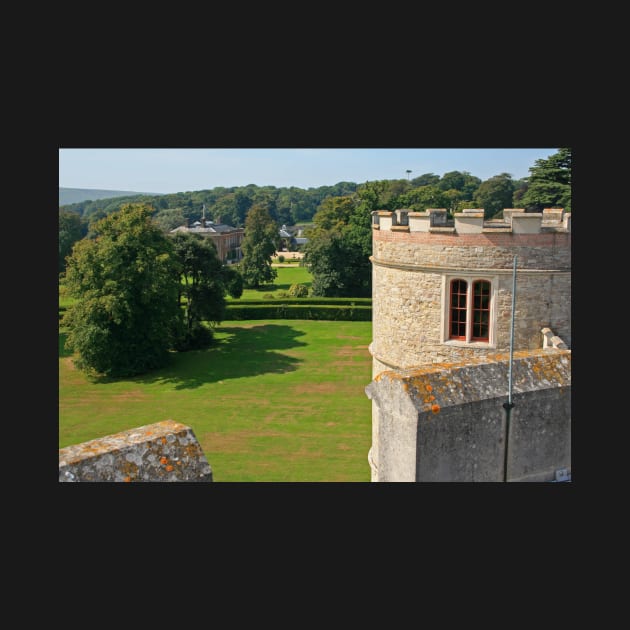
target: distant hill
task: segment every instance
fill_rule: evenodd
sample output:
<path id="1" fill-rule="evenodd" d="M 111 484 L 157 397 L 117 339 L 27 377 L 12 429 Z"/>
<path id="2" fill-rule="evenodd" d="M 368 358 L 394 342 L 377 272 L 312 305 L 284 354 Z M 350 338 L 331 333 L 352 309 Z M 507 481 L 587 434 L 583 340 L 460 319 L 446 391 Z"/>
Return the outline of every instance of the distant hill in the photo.
<path id="1" fill-rule="evenodd" d="M 138 195 L 160 195 L 160 193 L 152 193 L 128 191 L 89 189 L 69 188 L 59 187 L 59 206 L 82 202 L 82 201 L 114 198 Z"/>

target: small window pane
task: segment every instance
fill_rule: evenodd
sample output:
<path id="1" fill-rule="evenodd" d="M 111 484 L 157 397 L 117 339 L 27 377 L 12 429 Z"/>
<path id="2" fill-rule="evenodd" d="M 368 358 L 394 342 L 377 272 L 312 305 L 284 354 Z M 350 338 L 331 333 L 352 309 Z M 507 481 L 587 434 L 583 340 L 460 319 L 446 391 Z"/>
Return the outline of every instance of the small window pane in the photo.
<path id="1" fill-rule="evenodd" d="M 472 340 L 477 341 L 489 341 L 490 287 L 490 282 L 479 280 L 473 283 L 473 298 L 472 329 Z"/>
<path id="2" fill-rule="evenodd" d="M 452 281 L 450 287 L 451 291 L 450 300 L 450 338 L 457 339 L 461 339 L 465 340 L 466 330 L 466 324 L 467 310 L 466 308 L 468 283 L 465 280 L 457 279 Z"/>

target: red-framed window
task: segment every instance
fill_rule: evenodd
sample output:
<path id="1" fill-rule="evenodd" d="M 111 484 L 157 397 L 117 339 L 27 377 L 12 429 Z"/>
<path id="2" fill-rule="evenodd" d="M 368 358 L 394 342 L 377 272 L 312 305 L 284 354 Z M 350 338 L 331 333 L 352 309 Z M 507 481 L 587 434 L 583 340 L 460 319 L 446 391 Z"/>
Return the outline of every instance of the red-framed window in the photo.
<path id="1" fill-rule="evenodd" d="M 473 283 L 473 291 L 472 323 L 471 340 L 489 342 L 490 308 L 490 283 L 483 280 L 478 280 Z"/>
<path id="2" fill-rule="evenodd" d="M 460 278 L 451 280 L 450 285 L 449 320 L 449 340 L 489 342 L 490 332 L 491 282 L 484 280 L 476 280 L 472 282 Z"/>
<path id="3" fill-rule="evenodd" d="M 451 339 L 466 340 L 467 301 L 467 288 L 468 284 L 465 280 L 459 279 L 455 279 L 451 281 L 450 290 L 450 314 L 449 337 Z"/>

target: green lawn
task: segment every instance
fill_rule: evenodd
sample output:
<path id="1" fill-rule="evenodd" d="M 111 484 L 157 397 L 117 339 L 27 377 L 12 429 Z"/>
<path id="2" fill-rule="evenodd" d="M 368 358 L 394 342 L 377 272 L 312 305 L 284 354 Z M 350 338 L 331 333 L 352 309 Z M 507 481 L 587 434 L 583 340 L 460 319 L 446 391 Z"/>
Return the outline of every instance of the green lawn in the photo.
<path id="1" fill-rule="evenodd" d="M 364 391 L 371 379 L 371 357 L 367 348 L 371 338 L 371 322 L 284 320 L 256 321 L 226 322 L 216 330 L 217 345 L 209 350 L 175 354 L 172 366 L 143 376 L 124 380 L 91 380 L 75 368 L 63 344 L 65 335 L 60 331 L 59 356 L 59 448 L 167 419 L 184 423 L 192 428 L 212 468 L 215 481 L 330 482 L 370 482 L 370 472 L 367 457 L 371 442 L 371 404 Z M 275 291 L 307 279 L 307 269 L 280 268 Z"/>
<path id="2" fill-rule="evenodd" d="M 244 289 L 243 294 L 240 299 L 245 300 L 262 299 L 264 295 L 271 294 L 275 297 L 280 297 L 279 292 L 288 290 L 292 284 L 303 284 L 310 288 L 312 283 L 312 276 L 306 267 L 301 267 L 297 265 L 290 267 L 273 267 L 277 270 L 278 275 L 273 284 L 261 289 Z M 231 302 L 238 302 L 238 300 L 234 300 L 230 297 L 226 295 L 226 299 Z"/>

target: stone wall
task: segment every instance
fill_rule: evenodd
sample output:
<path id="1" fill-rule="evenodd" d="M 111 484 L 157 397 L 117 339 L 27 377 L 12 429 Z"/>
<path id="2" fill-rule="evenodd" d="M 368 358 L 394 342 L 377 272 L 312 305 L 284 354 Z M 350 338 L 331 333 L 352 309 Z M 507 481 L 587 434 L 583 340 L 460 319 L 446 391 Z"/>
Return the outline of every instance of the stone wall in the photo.
<path id="1" fill-rule="evenodd" d="M 167 420 L 60 449 L 59 454 L 59 482 L 212 482 L 212 470 L 191 428 L 171 420 Z"/>
<path id="2" fill-rule="evenodd" d="M 445 482 L 503 482 L 505 446 L 506 411 L 502 405 L 508 401 L 509 355 L 499 355 L 447 365 L 429 365 L 414 369 L 382 372 L 367 386 L 366 393 L 373 402 L 373 445 L 368 457 L 372 470 L 372 481 Z M 526 350 L 514 352 L 512 372 L 512 403 L 508 452 L 507 481 L 553 481 L 557 470 L 571 468 L 571 351 L 550 347 L 536 351 Z"/>

